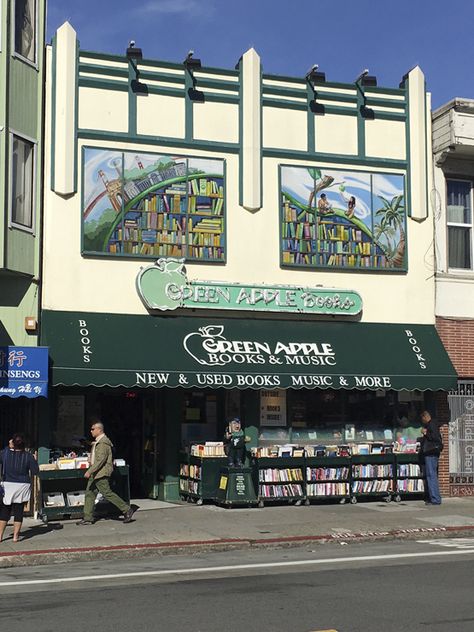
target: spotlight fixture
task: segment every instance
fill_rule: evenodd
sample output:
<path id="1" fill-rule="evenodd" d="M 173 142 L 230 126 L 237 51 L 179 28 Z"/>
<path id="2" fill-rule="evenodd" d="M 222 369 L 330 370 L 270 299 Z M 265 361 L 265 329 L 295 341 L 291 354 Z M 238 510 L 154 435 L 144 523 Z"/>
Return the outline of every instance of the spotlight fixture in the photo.
<path id="1" fill-rule="evenodd" d="M 325 83 L 326 77 L 324 72 L 318 72 L 319 64 L 314 64 L 306 74 L 305 77 L 307 81 L 313 85 L 316 84 Z"/>
<path id="2" fill-rule="evenodd" d="M 142 59 L 143 56 L 141 48 L 136 48 L 135 46 L 135 42 L 134 40 L 130 40 L 129 44 L 126 51 L 126 55 L 129 60 L 137 60 Z"/>
<path id="3" fill-rule="evenodd" d="M 377 81 L 376 76 L 372 75 L 369 75 L 369 69 L 364 69 L 356 79 L 355 82 L 356 83 L 363 86 L 370 86 L 374 87 L 377 86 Z"/>
<path id="4" fill-rule="evenodd" d="M 202 68 L 201 67 L 201 60 L 193 57 L 195 51 L 191 50 L 190 50 L 187 55 L 183 63 L 185 67 L 189 69 L 189 70 Z"/>

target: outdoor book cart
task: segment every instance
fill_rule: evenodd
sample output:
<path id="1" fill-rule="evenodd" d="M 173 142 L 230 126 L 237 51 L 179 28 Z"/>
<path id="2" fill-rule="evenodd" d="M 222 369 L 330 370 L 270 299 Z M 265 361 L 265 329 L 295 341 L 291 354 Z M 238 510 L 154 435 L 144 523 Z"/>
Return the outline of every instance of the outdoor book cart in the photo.
<path id="1" fill-rule="evenodd" d="M 84 497 L 87 481 L 84 477 L 85 469 L 69 469 L 67 470 L 40 470 L 38 477 L 40 482 L 39 489 L 40 498 L 38 516 L 45 524 L 50 520 L 64 519 L 83 516 L 84 506 Z M 130 500 L 129 477 L 129 466 L 115 466 L 110 482 L 111 488 L 128 504 Z M 95 510 L 96 514 L 108 514 L 116 512 L 116 508 L 104 501 L 100 501 L 96 506 Z"/>
<path id="2" fill-rule="evenodd" d="M 408 498 L 424 496 L 425 492 L 425 485 L 420 464 L 420 456 L 417 452 L 395 453 L 395 471 L 394 500 L 399 503 L 403 497 Z"/>
<path id="3" fill-rule="evenodd" d="M 287 457 L 253 457 L 252 462 L 253 467 L 254 485 L 257 492 L 258 500 L 258 505 L 261 509 L 266 503 L 285 502 L 289 504 L 301 505 L 306 500 L 304 479 L 305 459 L 302 457 Z"/>
<path id="4" fill-rule="evenodd" d="M 350 490 L 351 488 L 351 456 L 336 456 L 332 457 L 324 456 L 310 456 L 306 455 L 305 459 L 306 505 L 309 505 L 312 500 L 339 500 L 340 504 L 350 501 L 351 496 Z"/>
<path id="5" fill-rule="evenodd" d="M 181 499 L 201 505 L 206 501 L 216 501 L 220 477 L 220 469 L 227 464 L 227 457 L 220 457 L 196 456 L 182 452 L 180 458 L 179 491 Z"/>
<path id="6" fill-rule="evenodd" d="M 368 497 L 379 497 L 389 503 L 392 499 L 393 490 L 395 461 L 393 453 L 384 454 L 352 455 L 351 460 L 352 465 L 351 478 L 351 496 L 350 503 L 356 504 L 359 498 Z"/>

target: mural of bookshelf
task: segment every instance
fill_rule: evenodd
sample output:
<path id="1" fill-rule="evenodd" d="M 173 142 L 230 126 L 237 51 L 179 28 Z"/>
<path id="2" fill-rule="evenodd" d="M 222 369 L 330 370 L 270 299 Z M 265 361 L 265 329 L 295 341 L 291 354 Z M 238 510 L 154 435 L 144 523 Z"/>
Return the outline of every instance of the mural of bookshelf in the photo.
<path id="1" fill-rule="evenodd" d="M 89 173 L 88 164 L 92 162 L 97 176 L 85 180 L 85 199 L 83 215 L 83 251 L 87 253 L 147 257 L 173 257 L 212 262 L 225 262 L 225 193 L 223 161 L 192 158 L 161 156 L 150 154 L 135 155 L 130 152 L 114 152 L 87 148 L 84 160 L 84 174 Z"/>
<path id="2" fill-rule="evenodd" d="M 357 269 L 393 271 L 406 270 L 406 222 L 404 196 L 404 175 L 321 169 L 309 167 L 282 166 L 280 171 L 281 243 L 281 265 L 347 269 Z"/>
<path id="3" fill-rule="evenodd" d="M 386 254 L 365 232 L 342 217 L 320 218 L 315 214 L 296 208 L 287 201 L 283 201 L 282 241 L 282 263 L 292 265 L 322 267 L 379 269 L 389 267 Z"/>
<path id="4" fill-rule="evenodd" d="M 120 252 L 155 257 L 159 256 L 216 261 L 224 261 L 224 228 L 223 211 L 224 207 L 223 186 L 218 180 L 203 177 L 189 182 L 189 190 L 196 181 L 203 191 L 217 191 L 209 195 L 198 194 L 189 194 L 187 189 L 175 186 L 154 192 L 143 198 L 124 214 L 123 220 L 112 233 L 108 243 L 108 252 Z"/>

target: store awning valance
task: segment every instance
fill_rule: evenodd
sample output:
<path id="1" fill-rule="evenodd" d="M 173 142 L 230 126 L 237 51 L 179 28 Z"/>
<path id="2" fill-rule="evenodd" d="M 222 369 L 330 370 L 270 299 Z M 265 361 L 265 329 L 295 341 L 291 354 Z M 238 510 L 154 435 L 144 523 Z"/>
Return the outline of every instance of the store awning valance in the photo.
<path id="1" fill-rule="evenodd" d="M 295 319 L 291 320 L 236 318 L 209 318 L 60 312 L 44 311 L 42 322 L 42 342 L 50 347 L 53 385 L 148 387 L 270 388 L 320 388 L 420 390 L 450 389 L 456 386 L 456 373 L 433 325 L 374 324 L 351 322 L 312 322 Z"/>
<path id="2" fill-rule="evenodd" d="M 0 346 L 0 396 L 15 398 L 23 396 L 28 398 L 47 397 L 48 377 L 48 349 L 43 347 Z"/>

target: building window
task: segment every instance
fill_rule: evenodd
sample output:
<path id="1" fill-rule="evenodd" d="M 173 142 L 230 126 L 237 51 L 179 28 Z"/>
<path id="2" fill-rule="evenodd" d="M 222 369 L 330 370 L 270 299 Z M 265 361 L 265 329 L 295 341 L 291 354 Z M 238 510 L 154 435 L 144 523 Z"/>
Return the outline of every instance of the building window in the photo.
<path id="1" fill-rule="evenodd" d="M 15 0 L 15 6 L 14 41 L 15 53 L 34 63 L 36 62 L 36 0 Z"/>
<path id="2" fill-rule="evenodd" d="M 473 226 L 472 213 L 472 182 L 463 180 L 447 180 L 447 218 L 448 240 L 448 267 L 458 269 L 472 269 L 472 230 Z"/>
<path id="3" fill-rule="evenodd" d="M 33 219 L 34 197 L 33 193 L 34 175 L 34 156 L 35 144 L 12 134 L 11 190 L 11 221 L 13 225 L 24 228 L 33 229 Z"/>

